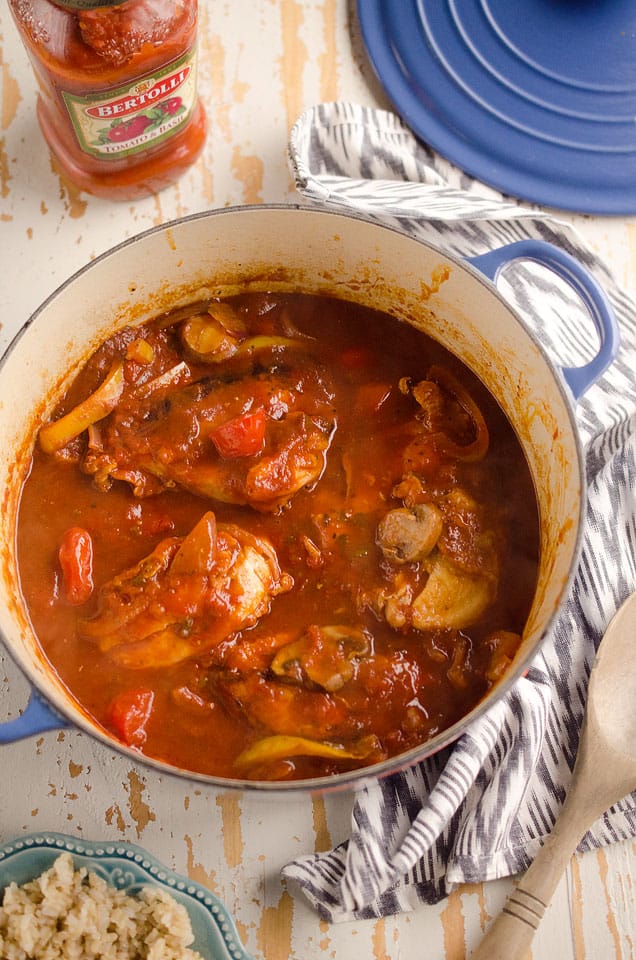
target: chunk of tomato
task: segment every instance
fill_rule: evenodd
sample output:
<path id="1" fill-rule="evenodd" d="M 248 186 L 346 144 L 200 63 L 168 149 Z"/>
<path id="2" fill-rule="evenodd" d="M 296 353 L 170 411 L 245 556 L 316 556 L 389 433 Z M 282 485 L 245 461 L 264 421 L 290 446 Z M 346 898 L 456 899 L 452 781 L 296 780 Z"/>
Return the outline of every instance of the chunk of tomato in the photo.
<path id="1" fill-rule="evenodd" d="M 93 590 L 93 544 L 91 534 L 81 527 L 71 527 L 64 533 L 58 552 L 59 560 L 62 571 L 66 596 L 70 603 L 80 605 L 90 598 Z"/>
<path id="2" fill-rule="evenodd" d="M 146 727 L 152 712 L 154 700 L 154 691 L 147 689 L 135 689 L 123 691 L 111 702 L 108 712 L 108 719 L 109 725 L 118 738 L 130 746 L 141 747 L 147 738 L 147 732 Z"/>
<path id="3" fill-rule="evenodd" d="M 218 426 L 209 434 L 214 445 L 221 456 L 228 459 L 256 455 L 262 448 L 265 436 L 266 422 L 266 413 L 264 407 L 258 407 L 234 418 Z"/>

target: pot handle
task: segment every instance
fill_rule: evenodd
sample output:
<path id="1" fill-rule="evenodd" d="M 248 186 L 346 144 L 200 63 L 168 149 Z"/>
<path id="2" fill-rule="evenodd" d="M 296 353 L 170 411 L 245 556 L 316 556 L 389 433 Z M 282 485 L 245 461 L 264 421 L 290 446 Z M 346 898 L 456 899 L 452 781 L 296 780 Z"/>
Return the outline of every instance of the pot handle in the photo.
<path id="1" fill-rule="evenodd" d="M 617 355 L 620 342 L 619 326 L 606 294 L 591 273 L 569 254 L 554 245 L 544 241 L 529 239 L 515 242 L 485 254 L 467 260 L 495 283 L 502 268 L 513 261 L 521 259 L 530 260 L 547 267 L 567 283 L 582 300 L 593 322 L 599 336 L 599 347 L 597 355 L 580 367 L 560 367 L 561 372 L 576 401 L 599 379 Z"/>
<path id="2" fill-rule="evenodd" d="M 6 744 L 15 742 L 49 730 L 66 728 L 70 726 L 69 722 L 56 711 L 32 689 L 28 703 L 23 713 L 15 719 L 0 724 L 0 744 Z"/>

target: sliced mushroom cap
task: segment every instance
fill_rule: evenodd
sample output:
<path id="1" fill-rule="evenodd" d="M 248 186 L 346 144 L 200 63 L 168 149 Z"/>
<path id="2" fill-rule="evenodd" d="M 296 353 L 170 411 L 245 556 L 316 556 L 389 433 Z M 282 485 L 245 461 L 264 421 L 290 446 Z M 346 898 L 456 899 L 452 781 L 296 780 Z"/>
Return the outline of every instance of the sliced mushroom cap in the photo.
<path id="1" fill-rule="evenodd" d="M 477 621 L 495 597 L 495 580 L 490 577 L 470 575 L 461 570 L 440 553 L 434 560 L 429 577 L 424 588 L 415 599 L 412 606 L 412 625 L 419 630 L 450 629 L 464 629 Z"/>
<path id="2" fill-rule="evenodd" d="M 355 660 L 368 655 L 371 648 L 370 640 L 363 630 L 347 626 L 331 625 L 320 627 L 312 624 L 302 637 L 278 650 L 271 664 L 272 671 L 278 676 L 301 683 L 306 679 L 329 692 L 339 691 L 355 674 Z"/>
<path id="3" fill-rule="evenodd" d="M 411 508 L 397 508 L 388 512 L 378 526 L 376 540 L 385 557 L 395 563 L 408 563 L 417 562 L 427 557 L 436 545 L 442 532 L 443 524 L 441 512 L 434 504 L 418 504 Z"/>
<path id="4" fill-rule="evenodd" d="M 190 318 L 181 326 L 181 338 L 190 355 L 206 362 L 216 362 L 226 359 L 234 354 L 238 346 L 237 338 L 228 332 L 225 326 L 215 317 L 205 314 L 200 314 Z"/>

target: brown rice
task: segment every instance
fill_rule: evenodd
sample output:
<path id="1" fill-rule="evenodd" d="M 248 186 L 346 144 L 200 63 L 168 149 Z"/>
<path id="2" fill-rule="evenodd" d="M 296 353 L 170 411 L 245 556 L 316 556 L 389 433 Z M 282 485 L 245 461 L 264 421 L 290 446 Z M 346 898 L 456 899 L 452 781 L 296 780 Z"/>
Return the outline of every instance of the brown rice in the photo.
<path id="1" fill-rule="evenodd" d="M 188 913 L 164 888 L 147 886 L 137 896 L 131 896 L 109 884 L 96 874 L 83 867 L 75 871 L 71 855 L 65 852 L 59 855 L 51 868 L 32 881 L 19 887 L 15 882 L 6 887 L 0 912 L 0 957 L 4 960 L 201 960 L 200 955 L 188 948 L 194 938 Z"/>

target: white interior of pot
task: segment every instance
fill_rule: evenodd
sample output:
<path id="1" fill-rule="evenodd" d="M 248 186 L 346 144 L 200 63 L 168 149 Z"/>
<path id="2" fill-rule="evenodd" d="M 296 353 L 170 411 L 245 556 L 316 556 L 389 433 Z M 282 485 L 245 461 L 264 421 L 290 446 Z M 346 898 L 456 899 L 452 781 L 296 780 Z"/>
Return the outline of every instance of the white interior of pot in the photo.
<path id="1" fill-rule="evenodd" d="M 562 598 L 578 548 L 582 485 L 580 457 L 571 411 L 563 388 L 536 345 L 486 280 L 436 251 L 391 230 L 347 216 L 313 210 L 261 207 L 230 209 L 192 218 L 145 235 L 98 259 L 58 291 L 42 307 L 6 356 L 0 380 L 0 426 L 3 443 L 0 455 L 0 488 L 5 492 L 0 531 L 3 545 L 0 591 L 0 628 L 18 662 L 49 699 L 79 724 L 95 733 L 92 722 L 69 704 L 68 695 L 39 657 L 19 595 L 14 543 L 19 488 L 39 422 L 90 353 L 115 328 L 209 294 L 227 295 L 244 289 L 300 290 L 352 299 L 411 320 L 464 360 L 486 384 L 514 423 L 536 483 L 542 532 L 540 580 L 515 674 L 526 664 Z M 455 737 L 453 729 L 430 745 L 431 750 Z M 438 283 L 448 266 L 448 278 Z"/>

